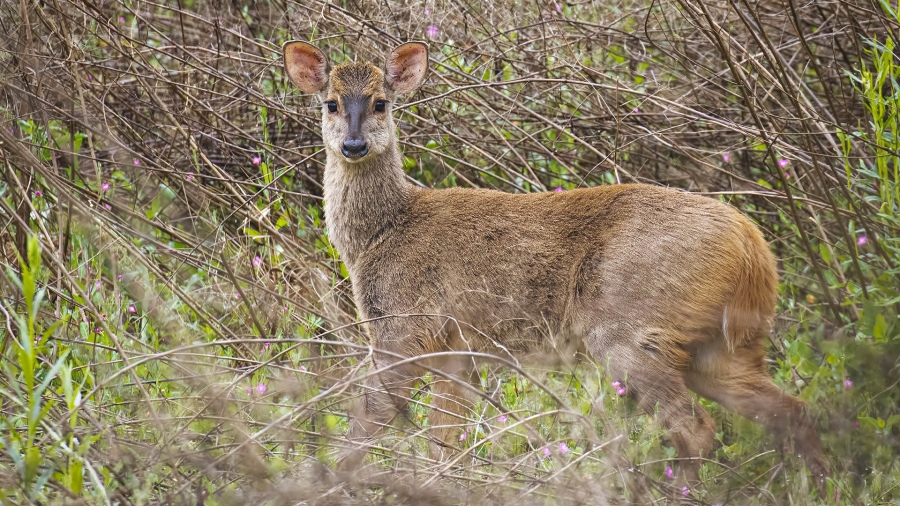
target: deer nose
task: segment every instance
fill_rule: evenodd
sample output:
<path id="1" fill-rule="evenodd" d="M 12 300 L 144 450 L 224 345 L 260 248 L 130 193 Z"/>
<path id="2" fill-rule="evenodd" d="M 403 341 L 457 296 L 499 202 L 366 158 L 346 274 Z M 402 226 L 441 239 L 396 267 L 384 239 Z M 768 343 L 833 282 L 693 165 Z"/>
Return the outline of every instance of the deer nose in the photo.
<path id="1" fill-rule="evenodd" d="M 362 139 L 348 139 L 343 142 L 341 151 L 344 156 L 350 158 L 356 158 L 364 156 L 368 151 L 367 143 Z"/>

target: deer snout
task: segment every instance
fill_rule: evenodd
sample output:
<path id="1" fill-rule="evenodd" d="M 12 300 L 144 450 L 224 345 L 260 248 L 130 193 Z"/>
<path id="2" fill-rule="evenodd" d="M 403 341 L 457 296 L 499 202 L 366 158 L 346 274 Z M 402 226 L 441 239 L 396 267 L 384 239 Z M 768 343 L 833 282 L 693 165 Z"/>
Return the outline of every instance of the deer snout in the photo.
<path id="1" fill-rule="evenodd" d="M 365 155 L 368 151 L 368 146 L 365 140 L 361 139 L 348 139 L 343 142 L 341 149 L 343 155 L 348 158 L 359 158 Z"/>

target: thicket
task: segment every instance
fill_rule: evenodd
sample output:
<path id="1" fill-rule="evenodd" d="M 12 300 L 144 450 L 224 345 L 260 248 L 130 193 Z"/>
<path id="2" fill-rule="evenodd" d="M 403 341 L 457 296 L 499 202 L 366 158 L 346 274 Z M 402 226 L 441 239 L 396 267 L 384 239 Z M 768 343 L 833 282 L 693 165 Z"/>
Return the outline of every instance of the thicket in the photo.
<path id="1" fill-rule="evenodd" d="M 280 45 L 293 38 L 312 41 L 337 60 L 381 58 L 402 40 L 429 40 L 432 70 L 424 88 L 399 108 L 399 133 L 409 178 L 427 187 L 488 187 L 518 193 L 637 181 L 673 186 L 722 199 L 739 208 L 763 228 L 781 264 L 781 294 L 770 354 L 771 371 L 782 388 L 809 402 L 830 460 L 829 500 L 849 504 L 885 504 L 900 501 L 900 292 L 900 66 L 894 48 L 900 31 L 898 6 L 887 0 L 818 0 L 402 1 L 0 0 L 0 252 L 6 269 L 0 279 L 0 502 L 7 504 L 445 504 L 476 503 L 567 504 L 646 503 L 682 495 L 667 474 L 675 453 L 654 421 L 636 411 L 594 365 L 563 371 L 486 368 L 480 372 L 485 401 L 460 429 L 459 457 L 443 464 L 427 458 L 429 378 L 423 380 L 407 414 L 374 448 L 365 471 L 349 477 L 332 472 L 347 425 L 346 413 L 371 354 L 352 301 L 346 270 L 329 241 L 321 207 L 322 153 L 317 102 L 291 88 L 280 64 Z M 691 502 L 762 504 L 819 502 L 808 471 L 757 426 L 702 400 L 716 418 L 722 445 L 703 469 L 704 484 L 682 499 Z"/>

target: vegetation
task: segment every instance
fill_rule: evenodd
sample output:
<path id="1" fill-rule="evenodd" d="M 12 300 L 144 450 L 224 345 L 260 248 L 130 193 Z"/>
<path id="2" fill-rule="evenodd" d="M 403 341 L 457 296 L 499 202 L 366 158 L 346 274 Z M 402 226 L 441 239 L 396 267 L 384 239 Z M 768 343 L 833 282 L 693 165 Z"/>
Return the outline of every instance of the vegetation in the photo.
<path id="1" fill-rule="evenodd" d="M 105 0 L 0 1 L 0 252 L 6 265 L 0 280 L 0 500 L 4 504 L 460 504 L 468 503 L 593 504 L 681 500 L 725 504 L 886 504 L 900 501 L 900 185 L 900 64 L 896 58 L 900 13 L 891 0 L 759 0 L 462 1 L 270 0 L 235 2 Z M 357 382 L 367 371 L 370 353 L 350 292 L 347 272 L 329 241 L 320 204 L 323 163 L 316 101 L 292 90 L 280 64 L 280 45 L 293 38 L 312 41 L 335 58 L 379 59 L 402 40 L 429 39 L 434 70 L 423 89 L 399 109 L 400 131 L 408 176 L 428 187 L 491 187 L 513 192 L 548 191 L 632 181 L 652 182 L 716 196 L 741 209 L 762 227 L 782 265 L 778 326 L 771 338 L 771 371 L 782 388 L 806 400 L 818 422 L 833 472 L 823 501 L 802 463 L 752 423 L 704 401 L 718 423 L 721 446 L 702 470 L 703 486 L 684 491 L 669 476 L 674 452 L 659 427 L 604 377 L 602 363 L 564 371 L 508 367 L 481 370 L 484 400 L 459 430 L 460 454 L 444 464 L 428 459 L 429 380 L 424 378 L 407 415 L 374 447 L 365 471 L 349 476 L 334 472 Z"/>

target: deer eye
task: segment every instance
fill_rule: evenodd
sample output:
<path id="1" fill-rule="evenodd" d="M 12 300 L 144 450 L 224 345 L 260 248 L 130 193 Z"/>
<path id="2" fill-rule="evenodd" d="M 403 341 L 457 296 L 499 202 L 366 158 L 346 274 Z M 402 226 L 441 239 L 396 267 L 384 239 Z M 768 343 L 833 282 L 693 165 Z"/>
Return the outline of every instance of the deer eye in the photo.
<path id="1" fill-rule="evenodd" d="M 386 105 L 386 101 L 382 100 L 379 100 L 375 102 L 375 111 L 378 112 L 384 112 L 385 110 Z"/>
<path id="2" fill-rule="evenodd" d="M 338 108 L 337 107 L 337 103 L 334 101 L 327 101 L 326 104 L 329 113 L 336 113 Z"/>

